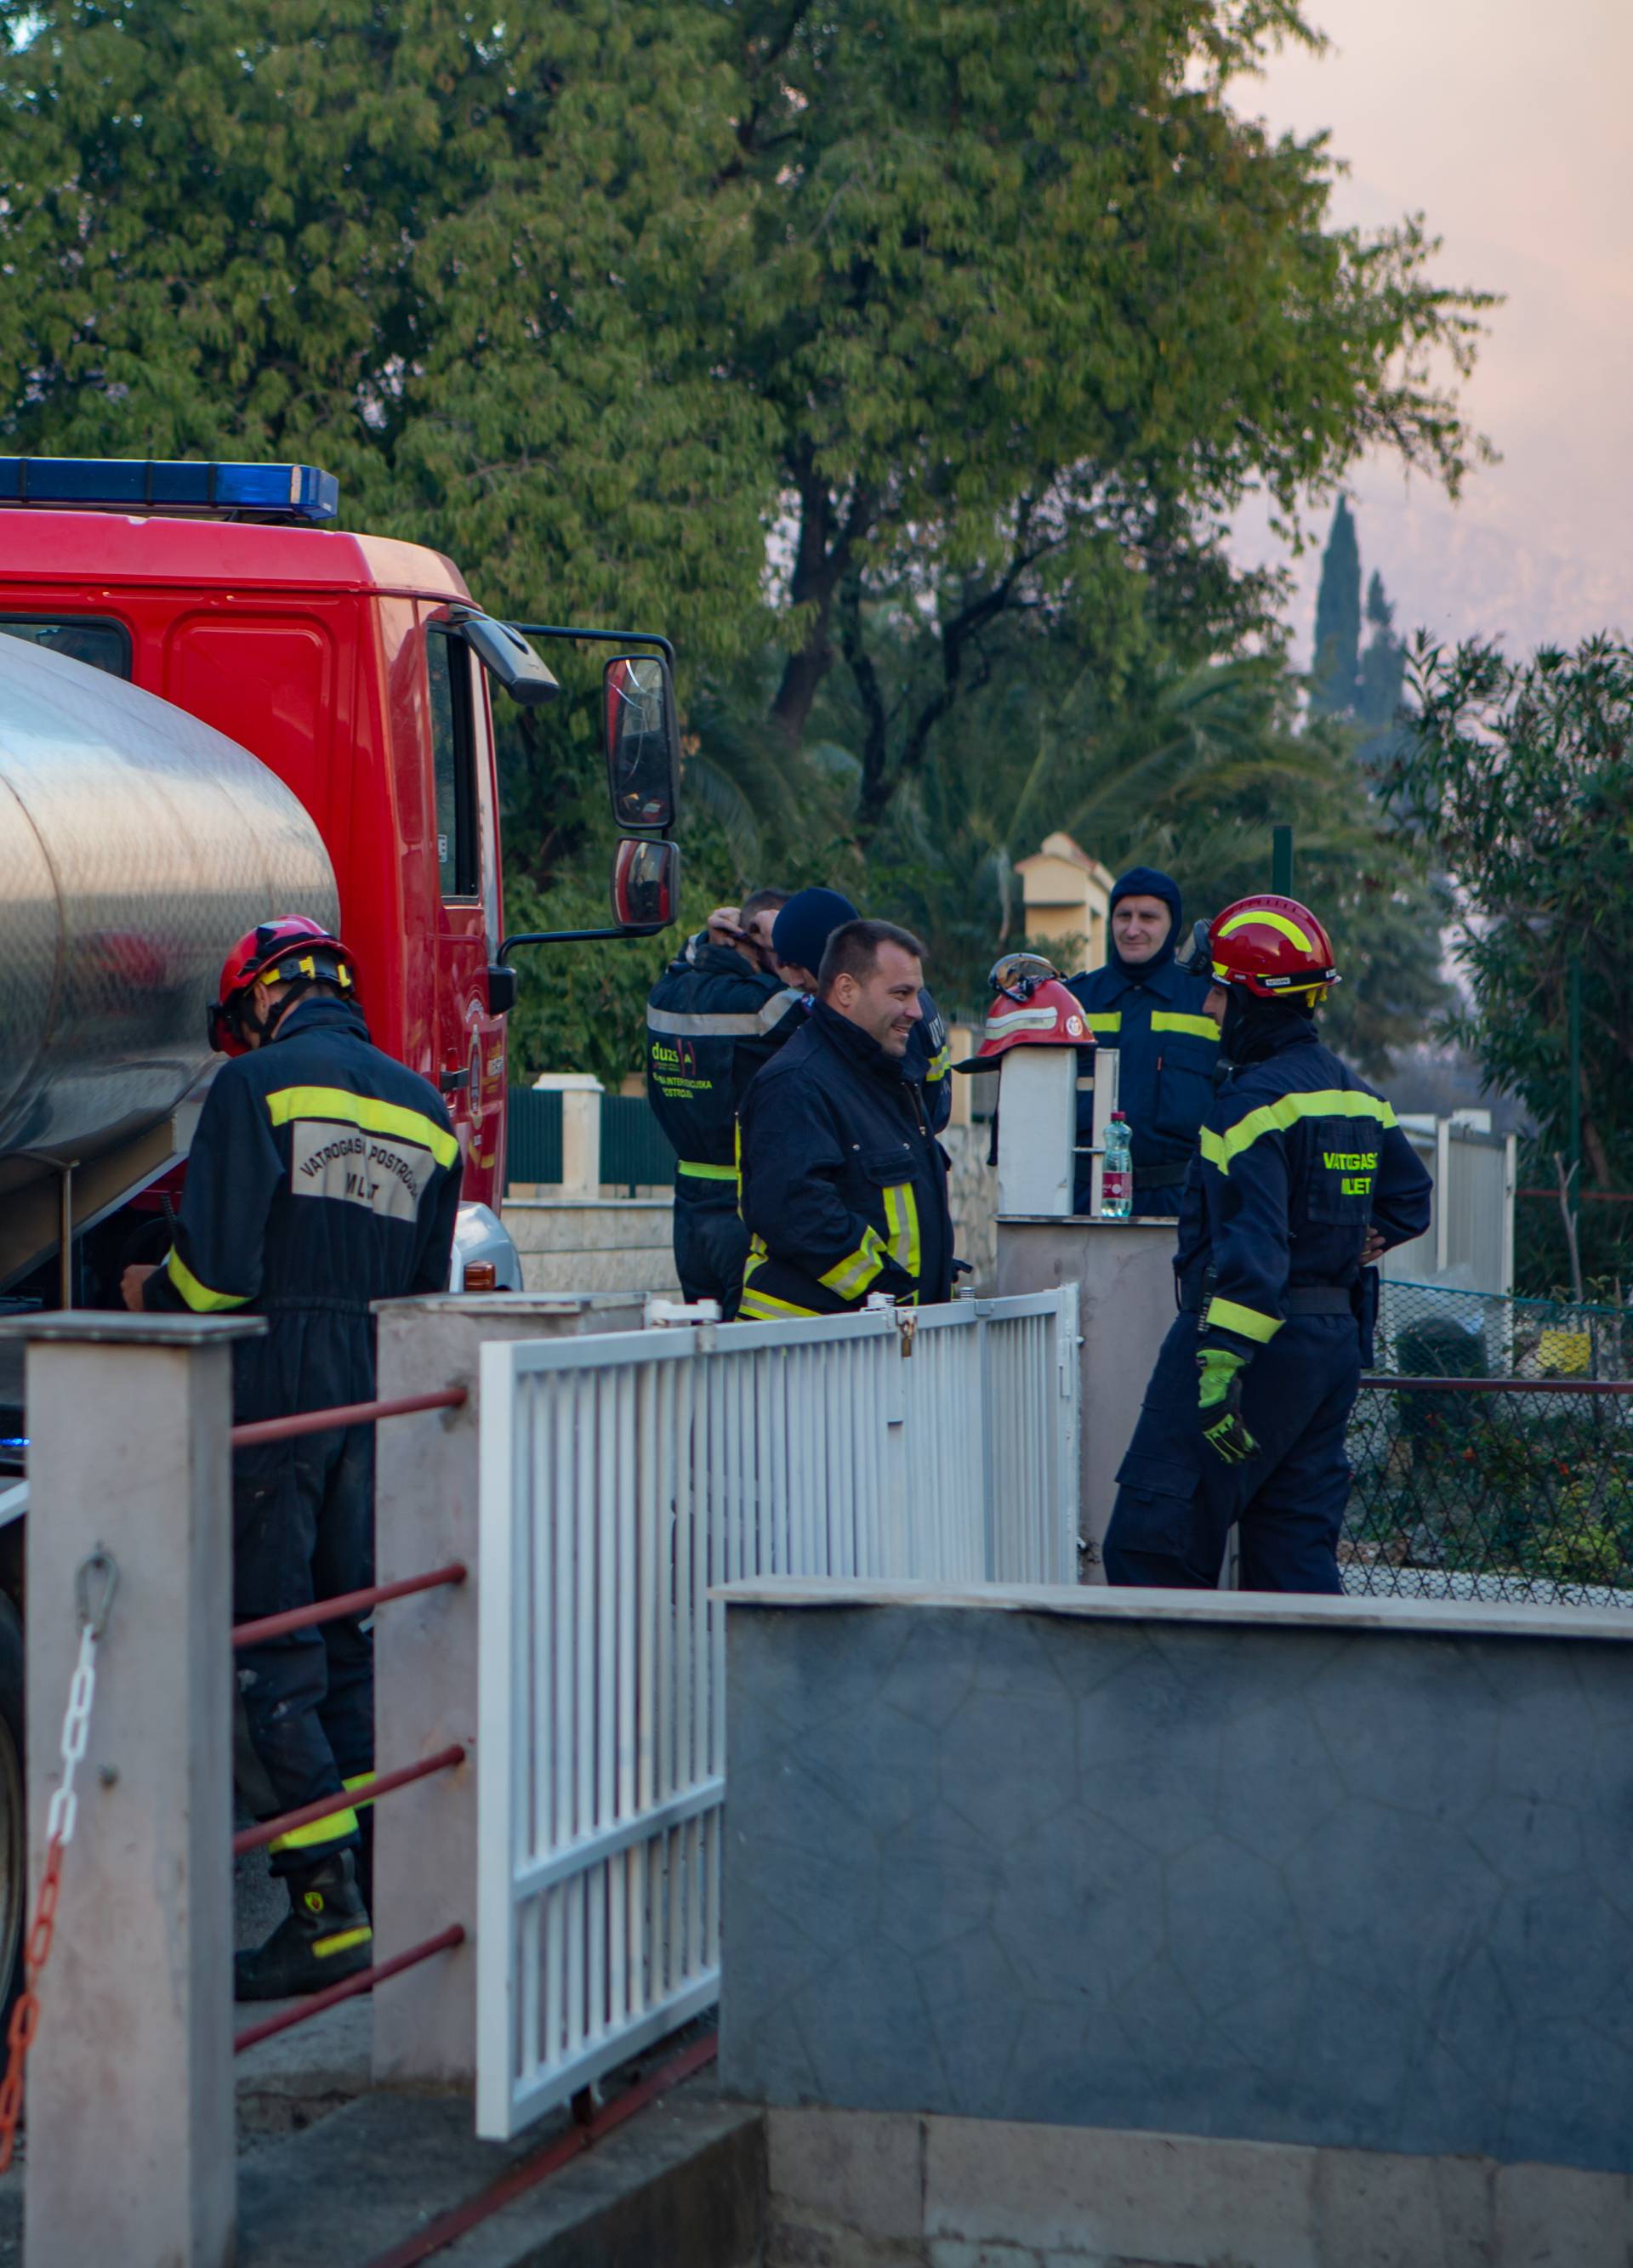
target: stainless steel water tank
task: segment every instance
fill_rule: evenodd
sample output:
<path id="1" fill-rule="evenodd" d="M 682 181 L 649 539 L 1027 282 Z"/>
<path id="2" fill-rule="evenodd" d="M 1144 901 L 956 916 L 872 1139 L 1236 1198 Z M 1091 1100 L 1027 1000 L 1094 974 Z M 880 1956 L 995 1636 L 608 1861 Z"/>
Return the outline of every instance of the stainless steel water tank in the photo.
<path id="1" fill-rule="evenodd" d="M 166 1116 L 211 1060 L 204 1025 L 226 949 L 237 937 L 273 914 L 304 913 L 334 926 L 339 915 L 333 874 L 321 836 L 293 794 L 239 744 L 161 700 L 87 665 L 0 635 L 0 1190 L 17 1180 L 23 1158 L 86 1157 Z"/>

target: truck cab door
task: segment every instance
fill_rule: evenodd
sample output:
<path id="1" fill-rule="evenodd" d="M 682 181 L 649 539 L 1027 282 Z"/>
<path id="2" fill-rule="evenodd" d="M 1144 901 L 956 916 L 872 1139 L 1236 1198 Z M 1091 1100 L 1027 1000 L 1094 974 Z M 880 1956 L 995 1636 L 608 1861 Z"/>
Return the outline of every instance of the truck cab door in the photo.
<path id="1" fill-rule="evenodd" d="M 436 966 L 435 1042 L 438 1080 L 465 1153 L 464 1197 L 498 1208 L 502 1184 L 506 1079 L 504 1020 L 489 1012 L 487 972 L 500 943 L 497 802 L 491 724 L 484 672 L 455 627 L 432 619 L 425 626 L 425 661 L 429 686 L 439 900 Z"/>

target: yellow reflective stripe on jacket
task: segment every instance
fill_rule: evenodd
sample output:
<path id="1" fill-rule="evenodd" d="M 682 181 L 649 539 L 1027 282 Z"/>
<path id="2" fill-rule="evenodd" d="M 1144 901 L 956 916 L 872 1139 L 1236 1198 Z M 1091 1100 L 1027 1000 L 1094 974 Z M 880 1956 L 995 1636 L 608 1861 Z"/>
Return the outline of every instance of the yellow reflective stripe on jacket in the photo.
<path id="1" fill-rule="evenodd" d="M 777 1299 L 769 1294 L 756 1291 L 751 1285 L 745 1285 L 736 1320 L 762 1319 L 771 1321 L 785 1316 L 805 1320 L 816 1316 L 820 1311 Z"/>
<path id="2" fill-rule="evenodd" d="M 1121 1011 L 1104 1012 L 1083 1010 L 1083 1020 L 1088 1028 L 1094 1033 L 1115 1034 L 1120 1032 Z"/>
<path id="3" fill-rule="evenodd" d="M 1211 1019 L 1204 1015 L 1177 1012 L 1154 1011 L 1149 1020 L 1152 1032 L 1169 1032 L 1199 1037 L 1216 1043 L 1219 1038 L 1219 1028 Z"/>
<path id="4" fill-rule="evenodd" d="M 867 1226 L 861 1245 L 818 1278 L 822 1285 L 845 1299 L 860 1298 L 882 1270 L 886 1255 L 884 1245 L 873 1226 Z"/>
<path id="5" fill-rule="evenodd" d="M 737 1167 L 729 1166 L 720 1166 L 680 1160 L 677 1163 L 677 1171 L 683 1175 L 702 1179 L 735 1182 L 738 1178 Z"/>
<path id="6" fill-rule="evenodd" d="M 950 1043 L 945 1043 L 932 1060 L 926 1073 L 926 1084 L 940 1080 L 946 1076 L 950 1066 L 951 1056 Z"/>
<path id="7" fill-rule="evenodd" d="M 372 1786 L 376 1777 L 375 1771 L 372 1770 L 365 1772 L 343 1778 L 343 1786 L 349 1793 Z M 372 1796 L 365 1796 L 358 1799 L 356 1807 L 358 1811 L 369 1808 L 374 1800 Z"/>
<path id="8" fill-rule="evenodd" d="M 325 1958 L 372 1940 L 372 1926 L 361 1925 L 313 1941 L 312 1951 L 316 1958 Z"/>
<path id="9" fill-rule="evenodd" d="M 1209 1303 L 1204 1320 L 1204 1329 L 1217 1328 L 1230 1330 L 1262 1344 L 1269 1343 L 1282 1326 L 1281 1319 L 1216 1295 Z"/>
<path id="10" fill-rule="evenodd" d="M 1332 1089 L 1289 1094 L 1250 1113 L 1223 1134 L 1203 1128 L 1199 1140 L 1203 1159 L 1227 1175 L 1232 1160 L 1251 1147 L 1263 1134 L 1287 1130 L 1302 1119 L 1328 1117 L 1371 1118 L 1385 1130 L 1396 1126 L 1395 1114 L 1386 1101 L 1360 1091 Z"/>
<path id="11" fill-rule="evenodd" d="M 313 1118 L 353 1125 L 366 1132 L 397 1136 L 429 1150 L 440 1166 L 452 1167 L 459 1156 L 457 1139 L 426 1115 L 407 1107 L 328 1086 L 298 1086 L 272 1092 L 265 1098 L 270 1118 L 275 1127 L 302 1118 Z"/>
<path id="12" fill-rule="evenodd" d="M 202 1314 L 217 1313 L 245 1306 L 251 1295 L 217 1292 L 205 1285 L 188 1269 L 174 1246 L 163 1263 L 174 1285 L 189 1308 Z"/>
<path id="13" fill-rule="evenodd" d="M 917 1284 L 921 1263 L 920 1225 L 915 1193 L 910 1182 L 886 1188 L 883 1192 L 889 1236 L 889 1255 Z"/>
<path id="14" fill-rule="evenodd" d="M 312 1848 L 336 1841 L 359 1831 L 356 1810 L 350 1808 L 292 1830 L 274 1839 L 268 1848 L 270 1852 Z"/>

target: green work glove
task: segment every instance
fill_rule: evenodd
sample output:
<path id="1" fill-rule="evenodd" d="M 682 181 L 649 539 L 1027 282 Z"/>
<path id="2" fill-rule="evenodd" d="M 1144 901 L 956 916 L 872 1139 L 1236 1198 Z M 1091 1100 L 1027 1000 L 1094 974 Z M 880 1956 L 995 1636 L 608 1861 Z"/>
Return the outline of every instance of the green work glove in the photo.
<path id="1" fill-rule="evenodd" d="M 1205 1442 L 1227 1464 L 1242 1463 L 1258 1454 L 1259 1445 L 1241 1418 L 1241 1377 L 1248 1358 L 1223 1347 L 1207 1347 L 1199 1351 L 1199 1410 Z"/>

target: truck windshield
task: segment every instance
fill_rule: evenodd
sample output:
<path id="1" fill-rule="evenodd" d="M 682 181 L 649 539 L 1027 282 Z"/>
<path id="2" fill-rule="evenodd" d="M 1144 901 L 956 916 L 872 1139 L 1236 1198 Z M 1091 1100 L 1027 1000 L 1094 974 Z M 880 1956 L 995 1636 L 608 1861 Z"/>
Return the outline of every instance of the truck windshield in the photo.
<path id="1" fill-rule="evenodd" d="M 127 630 L 116 621 L 84 615 L 63 617 L 0 614 L 0 631 L 129 681 L 131 674 L 131 642 Z"/>

